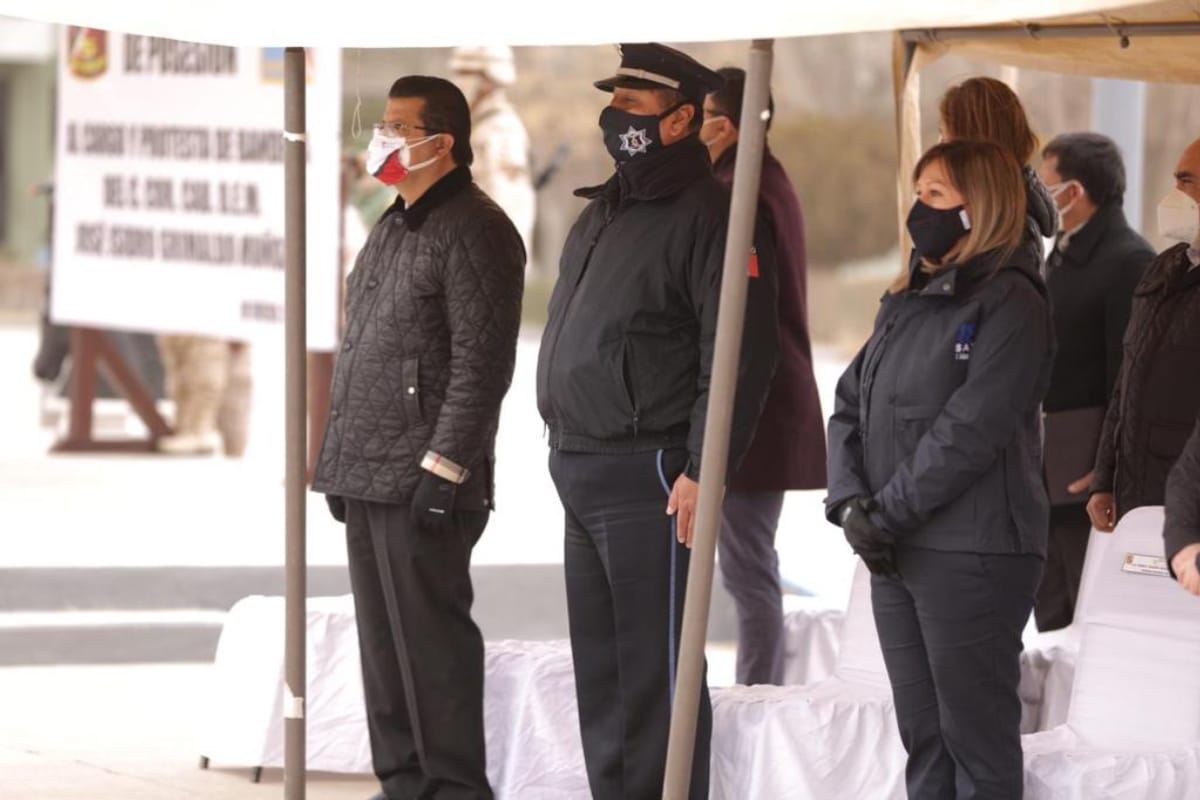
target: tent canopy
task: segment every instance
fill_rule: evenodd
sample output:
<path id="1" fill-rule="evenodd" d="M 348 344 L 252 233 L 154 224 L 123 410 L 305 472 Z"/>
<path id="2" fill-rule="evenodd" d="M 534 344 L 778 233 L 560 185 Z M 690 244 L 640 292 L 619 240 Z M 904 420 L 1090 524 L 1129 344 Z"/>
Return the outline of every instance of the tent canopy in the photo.
<path id="1" fill-rule="evenodd" d="M 702 0 L 684 6 L 659 1 L 603 13 L 599 6 L 565 8 L 559 0 L 459 0 L 451 13 L 432 5 L 414 16 L 412 5 L 297 4 L 292 0 L 213 0 L 185 4 L 148 0 L 101 2 L 94 0 L 0 0 L 0 15 L 216 44 L 260 46 L 426 47 L 481 43 L 528 45 L 599 44 L 631 40 L 684 42 L 824 35 L 857 32 L 996 25 L 1059 18 L 1096 18 L 1101 11 L 1123 16 L 1163 6 L 1164 20 L 1191 11 L 1191 20 L 1199 19 L 1194 2 L 1131 2 L 1127 0 L 919 0 L 843 0 L 833 3 L 786 3 L 775 0 L 742 0 L 739 4 Z"/>
<path id="2" fill-rule="evenodd" d="M 1038 21 L 1026 20 L 986 26 L 959 26 L 941 25 L 933 29 L 910 28 L 901 30 L 903 41 L 917 45 L 930 58 L 953 53 L 975 59 L 1002 63 L 1037 70 L 1159 82 L 1200 83 L 1200 0 L 1168 0 L 1112 9 L 1075 13 Z"/>

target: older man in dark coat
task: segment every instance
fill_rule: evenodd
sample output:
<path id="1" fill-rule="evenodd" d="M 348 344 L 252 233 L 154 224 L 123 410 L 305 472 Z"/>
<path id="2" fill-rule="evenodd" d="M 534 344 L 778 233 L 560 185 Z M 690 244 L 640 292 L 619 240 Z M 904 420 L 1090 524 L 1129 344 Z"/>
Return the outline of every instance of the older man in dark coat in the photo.
<path id="1" fill-rule="evenodd" d="M 1087 493 L 1105 409 L 1121 366 L 1122 341 L 1129 318 L 1133 292 L 1154 252 L 1149 243 L 1129 226 L 1122 209 L 1126 176 L 1120 152 L 1112 139 L 1096 133 L 1072 133 L 1058 136 L 1045 147 L 1039 173 L 1059 207 L 1063 228 L 1047 261 L 1047 282 L 1053 309 L 1058 348 L 1050 387 L 1044 402 L 1046 479 L 1052 506 L 1046 565 L 1036 599 L 1035 616 L 1040 631 L 1059 629 L 1072 622 L 1091 525 L 1086 509 Z"/>
<path id="2" fill-rule="evenodd" d="M 730 481 L 723 508 L 723 525 L 719 541 L 721 574 L 737 606 L 739 633 L 736 678 L 740 684 L 782 684 L 784 655 L 782 598 L 775 536 L 786 490 L 824 489 L 826 482 L 826 456 L 823 419 L 813 369 L 806 300 L 807 269 L 803 222 L 799 200 L 783 167 L 768 149 L 764 154 L 760 187 L 760 213 L 773 240 L 778 266 L 779 296 L 779 361 L 754 438 L 741 465 Z M 725 84 L 705 98 L 702 140 L 708 148 L 718 180 L 732 185 L 746 72 L 736 68 L 718 70 Z"/>

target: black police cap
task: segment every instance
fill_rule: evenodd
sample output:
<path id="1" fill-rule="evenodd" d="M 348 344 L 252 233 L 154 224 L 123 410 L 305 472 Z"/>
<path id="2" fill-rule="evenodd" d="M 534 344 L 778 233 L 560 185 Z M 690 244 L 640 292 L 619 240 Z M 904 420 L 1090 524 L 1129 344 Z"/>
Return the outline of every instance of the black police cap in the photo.
<path id="1" fill-rule="evenodd" d="M 702 101 L 704 96 L 721 88 L 725 82 L 721 76 L 682 52 L 658 43 L 627 43 L 619 45 L 621 63 L 615 75 L 593 83 L 597 88 L 611 93 L 615 88 L 646 89 L 674 89 L 689 99 Z"/>

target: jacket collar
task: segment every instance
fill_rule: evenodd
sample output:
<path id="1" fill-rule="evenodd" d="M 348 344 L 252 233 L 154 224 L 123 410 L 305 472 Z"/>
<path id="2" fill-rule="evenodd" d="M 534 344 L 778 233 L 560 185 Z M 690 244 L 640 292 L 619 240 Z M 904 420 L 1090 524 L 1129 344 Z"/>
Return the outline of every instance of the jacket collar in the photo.
<path id="1" fill-rule="evenodd" d="M 1079 230 L 1072 234 L 1063 253 L 1063 257 L 1074 263 L 1085 265 L 1089 263 L 1097 246 L 1106 233 L 1115 229 L 1126 229 L 1128 225 L 1120 204 L 1112 203 L 1099 209 L 1084 224 Z"/>
<path id="2" fill-rule="evenodd" d="M 472 183 L 472 177 L 469 167 L 462 164 L 442 177 L 421 196 L 411 208 L 406 208 L 404 199 L 398 194 L 395 201 L 384 213 L 384 217 L 396 213 L 400 215 L 406 227 L 411 231 L 419 229 L 427 217 L 434 209 L 459 193 Z"/>
<path id="3" fill-rule="evenodd" d="M 1165 290 L 1168 294 L 1200 284 L 1200 269 L 1191 269 L 1192 265 L 1187 253 L 1190 246 L 1188 243 L 1178 243 L 1159 254 L 1146 270 L 1147 278 L 1135 289 L 1135 295 L 1146 295 Z M 1161 260 L 1166 262 L 1161 269 L 1154 268 Z"/>
<path id="4" fill-rule="evenodd" d="M 954 296 L 959 292 L 987 279 L 1002 269 L 1015 269 L 1025 273 L 1038 287 L 1043 285 L 1039 265 L 1030 255 L 1030 249 L 1019 246 L 1006 258 L 1003 250 L 995 249 L 984 252 L 961 264 L 944 267 L 930 274 L 922 271 L 920 260 L 915 260 L 909 285 L 921 296 Z"/>
<path id="5" fill-rule="evenodd" d="M 670 197 L 698 179 L 712 174 L 712 166 L 707 150 L 699 140 L 698 134 L 692 134 L 683 140 L 622 164 L 605 184 L 577 189 L 574 195 L 591 200 L 603 195 L 613 201 L 650 201 Z"/>

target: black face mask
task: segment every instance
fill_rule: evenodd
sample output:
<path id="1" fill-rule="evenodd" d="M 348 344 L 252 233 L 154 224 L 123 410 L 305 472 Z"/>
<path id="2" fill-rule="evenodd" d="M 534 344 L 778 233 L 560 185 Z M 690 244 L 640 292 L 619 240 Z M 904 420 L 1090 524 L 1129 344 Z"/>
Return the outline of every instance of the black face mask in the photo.
<path id="1" fill-rule="evenodd" d="M 940 263 L 945 256 L 970 229 L 970 219 L 964 206 L 941 210 L 935 209 L 917 199 L 908 215 L 906 224 L 916 250 L 925 259 L 934 263 Z"/>
<path id="2" fill-rule="evenodd" d="M 612 158 L 618 163 L 625 163 L 637 156 L 652 152 L 662 147 L 660 135 L 659 122 L 679 108 L 682 102 L 657 115 L 638 115 L 610 106 L 605 107 L 599 116 L 599 125 L 602 131 L 605 145 Z"/>

